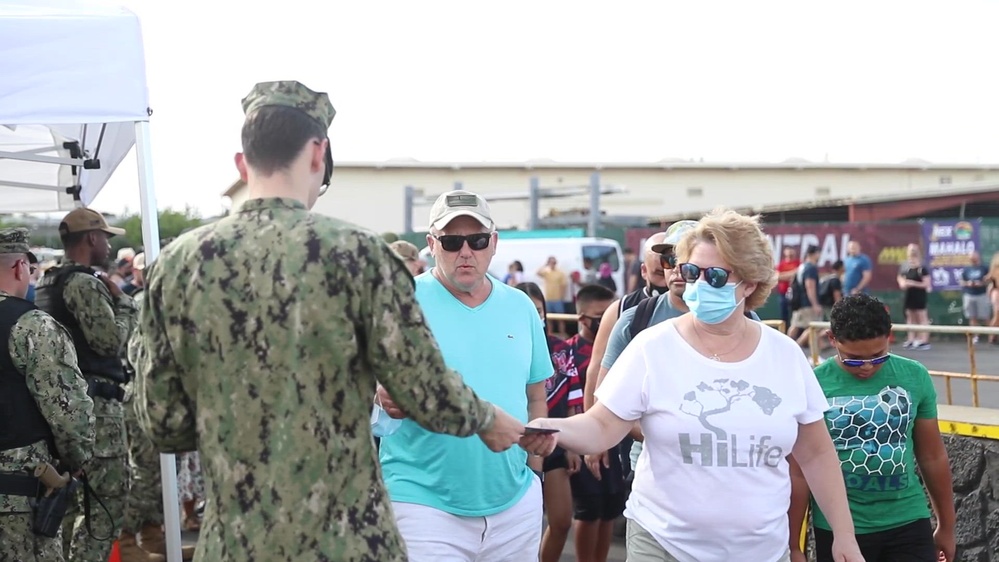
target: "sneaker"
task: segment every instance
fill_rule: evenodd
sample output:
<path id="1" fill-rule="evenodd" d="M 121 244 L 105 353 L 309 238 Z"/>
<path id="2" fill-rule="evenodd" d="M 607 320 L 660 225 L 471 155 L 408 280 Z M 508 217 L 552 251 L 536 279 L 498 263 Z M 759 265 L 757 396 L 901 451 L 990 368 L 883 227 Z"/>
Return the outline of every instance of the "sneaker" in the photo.
<path id="1" fill-rule="evenodd" d="M 972 339 L 972 343 L 974 344 L 978 344 L 979 342 L 979 337 L 978 335 L 974 335 Z"/>
<path id="2" fill-rule="evenodd" d="M 913 345 L 912 349 L 917 350 L 924 350 L 922 351 L 930 350 L 932 347 L 930 343 L 922 342 L 917 344 Z"/>
<path id="3" fill-rule="evenodd" d="M 906 341 L 903 345 L 902 347 L 906 349 L 908 349 L 914 347 L 914 342 L 910 341 Z"/>

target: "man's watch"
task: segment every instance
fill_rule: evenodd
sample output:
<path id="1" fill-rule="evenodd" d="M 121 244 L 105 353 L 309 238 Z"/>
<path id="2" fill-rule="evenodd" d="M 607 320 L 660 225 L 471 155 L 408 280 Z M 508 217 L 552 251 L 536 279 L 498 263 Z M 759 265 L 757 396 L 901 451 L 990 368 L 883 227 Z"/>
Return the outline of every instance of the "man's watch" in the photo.
<path id="1" fill-rule="evenodd" d="M 534 474 L 538 477 L 541 483 L 544 483 L 544 472 L 542 471 L 531 469 Z"/>

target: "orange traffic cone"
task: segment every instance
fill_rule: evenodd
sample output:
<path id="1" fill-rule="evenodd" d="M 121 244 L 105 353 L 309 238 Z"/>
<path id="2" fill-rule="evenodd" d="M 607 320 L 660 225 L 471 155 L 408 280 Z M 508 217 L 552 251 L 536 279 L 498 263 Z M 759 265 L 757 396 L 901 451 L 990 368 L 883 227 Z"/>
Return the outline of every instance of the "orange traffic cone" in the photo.
<path id="1" fill-rule="evenodd" d="M 108 562 L 121 562 L 119 544 L 117 540 L 113 543 Z"/>

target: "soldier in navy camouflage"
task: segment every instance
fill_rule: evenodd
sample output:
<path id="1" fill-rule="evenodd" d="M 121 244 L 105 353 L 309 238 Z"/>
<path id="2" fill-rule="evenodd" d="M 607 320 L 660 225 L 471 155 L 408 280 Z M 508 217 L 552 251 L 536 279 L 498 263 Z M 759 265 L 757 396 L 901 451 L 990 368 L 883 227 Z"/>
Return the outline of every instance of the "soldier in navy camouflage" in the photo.
<path id="1" fill-rule="evenodd" d="M 370 417 L 377 378 L 418 423 L 432 430 L 459 436 L 477 435 L 494 450 L 504 450 L 518 441 L 524 427 L 505 412 L 478 398 L 454 372 L 448 371 L 414 299 L 412 277 L 378 235 L 309 211 L 330 180 L 332 167 L 327 131 L 335 112 L 327 97 L 293 81 L 257 84 L 244 101 L 243 151 L 235 158 L 250 197 L 226 218 L 177 237 L 146 269 L 147 292 L 128 354 L 136 368 L 140 422 L 161 452 L 200 451 L 207 505 L 195 560 L 261 562 L 316 560 L 347 562 L 400 562 L 406 560 L 373 446 Z"/>
<path id="2" fill-rule="evenodd" d="M 86 466 L 93 453 L 95 424 L 92 399 L 87 395 L 87 385 L 77 366 L 77 358 L 70 333 L 50 316 L 24 299 L 36 260 L 29 249 L 27 229 L 0 229 L 0 410 L 5 416 L 0 424 L 0 489 L 13 482 L 28 480 L 39 463 L 49 463 L 65 472 L 75 473 Z M 0 494 L 0 559 L 22 562 L 55 562 L 64 560 L 60 537 L 50 538 L 33 534 L 28 494 L 34 496 L 30 490 L 24 494 Z M 27 488 L 37 491 L 37 484 Z"/>
<path id="3" fill-rule="evenodd" d="M 59 224 L 60 236 L 66 255 L 59 266 L 49 270 L 36 287 L 36 305 L 47 312 L 68 329 L 73 338 L 80 370 L 88 382 L 88 392 L 93 399 L 97 423 L 93 457 L 85 476 L 97 496 L 111 515 L 110 521 L 103 509 L 92 499 L 89 526 L 85 521 L 82 493 L 77 504 L 64 521 L 64 540 L 68 542 L 66 556 L 74 562 L 106 562 L 113 542 L 120 533 L 129 486 L 129 470 L 123 399 L 126 376 L 122 360 L 128 338 L 136 321 L 136 304 L 99 268 L 107 265 L 110 258 L 110 238 L 125 233 L 122 229 L 110 226 L 101 214 L 83 206 L 68 213 Z"/>

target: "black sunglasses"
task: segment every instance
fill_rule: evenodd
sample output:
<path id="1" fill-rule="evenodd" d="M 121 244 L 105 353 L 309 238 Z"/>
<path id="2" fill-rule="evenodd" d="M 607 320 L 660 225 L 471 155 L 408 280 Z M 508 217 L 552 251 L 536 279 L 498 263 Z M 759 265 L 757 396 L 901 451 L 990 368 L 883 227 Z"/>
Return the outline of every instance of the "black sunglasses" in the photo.
<path id="1" fill-rule="evenodd" d="M 444 235 L 434 236 L 444 250 L 448 252 L 456 252 L 460 250 L 467 240 L 468 245 L 471 250 L 478 251 L 483 250 L 488 247 L 491 237 L 491 233 L 477 233 L 469 235 Z"/>
<path id="2" fill-rule="evenodd" d="M 677 261 L 676 255 L 672 253 L 660 253 L 660 260 L 661 266 L 665 269 L 671 269 L 675 268 Z"/>
<path id="3" fill-rule="evenodd" d="M 890 359 L 890 352 L 880 357 L 869 359 L 844 359 L 840 354 L 839 358 L 843 365 L 848 367 L 857 368 L 867 365 L 875 366 L 880 365 L 886 362 Z"/>
<path id="4" fill-rule="evenodd" d="M 683 263 L 679 264 L 680 274 L 686 283 L 695 283 L 702 275 L 706 283 L 713 288 L 720 288 L 726 285 L 729 279 L 731 272 L 719 267 L 711 267 L 703 268 L 691 263 Z"/>

